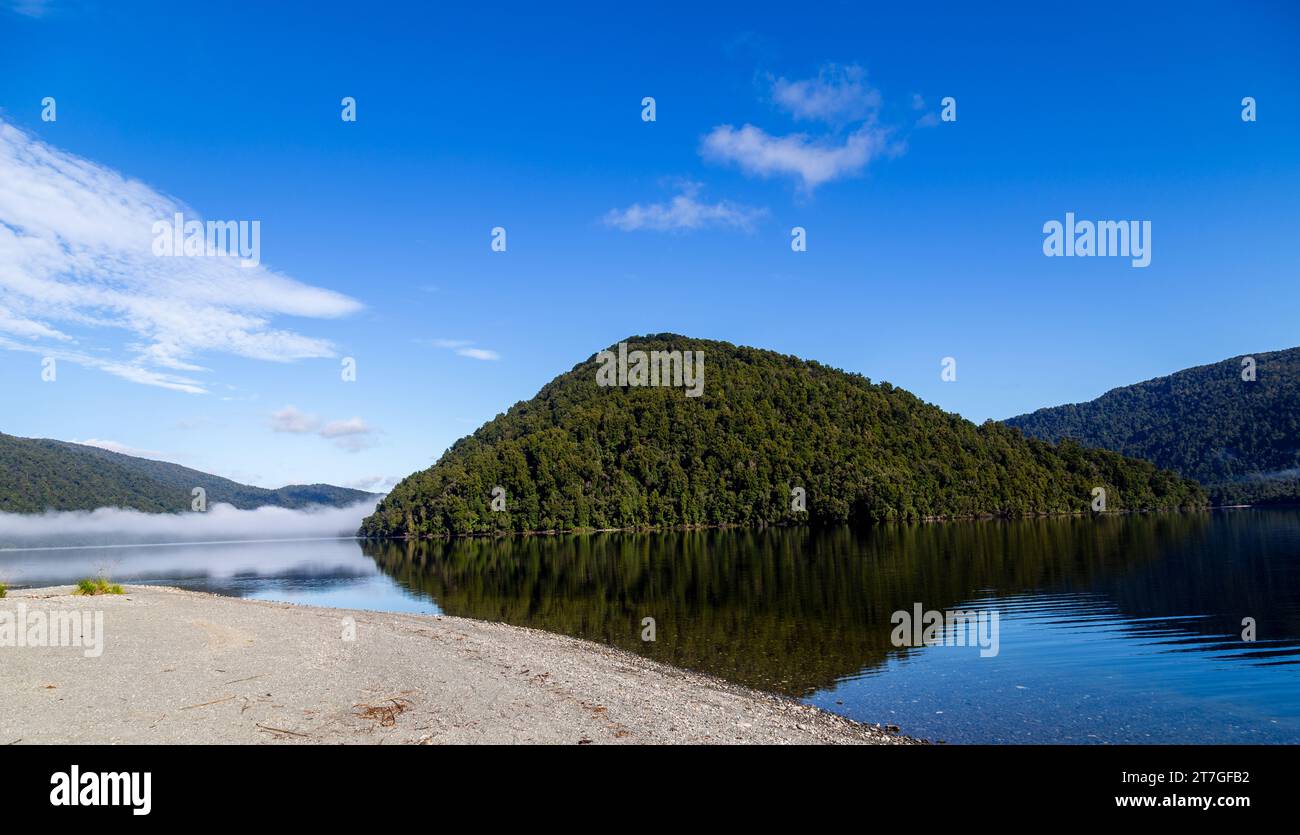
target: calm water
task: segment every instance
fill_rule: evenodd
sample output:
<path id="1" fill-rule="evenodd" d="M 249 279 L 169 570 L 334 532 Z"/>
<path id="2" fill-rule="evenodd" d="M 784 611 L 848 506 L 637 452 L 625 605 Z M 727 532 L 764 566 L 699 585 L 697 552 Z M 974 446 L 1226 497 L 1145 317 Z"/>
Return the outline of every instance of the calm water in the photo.
<path id="1" fill-rule="evenodd" d="M 241 596 L 376 610 L 435 612 L 525 625 L 609 643 L 652 658 L 793 696 L 866 722 L 897 724 L 908 734 L 956 742 L 1300 742 L 1300 510 L 1239 510 L 1202 514 L 963 523 L 867 529 L 724 531 L 420 543 L 368 543 L 340 540 L 0 552 L 0 581 L 32 586 L 66 582 L 101 571 L 117 581 L 163 583 Z M 897 648 L 891 644 L 891 614 L 919 603 L 926 609 L 973 609 L 999 612 L 999 654 L 982 659 L 977 646 Z M 1244 617 L 1256 619 L 1258 640 L 1241 641 Z M 657 641 L 641 640 L 644 617 L 656 619 Z"/>

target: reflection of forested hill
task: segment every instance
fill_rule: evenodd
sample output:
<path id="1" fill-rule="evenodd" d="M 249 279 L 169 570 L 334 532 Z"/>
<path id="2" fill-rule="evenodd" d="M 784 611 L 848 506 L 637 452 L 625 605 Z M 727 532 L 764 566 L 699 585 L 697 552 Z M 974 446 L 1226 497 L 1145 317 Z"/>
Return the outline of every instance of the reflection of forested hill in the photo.
<path id="1" fill-rule="evenodd" d="M 1295 595 L 1300 586 L 1300 510 L 1281 508 L 1221 511 L 1212 515 L 1212 524 L 1193 526 L 1188 532 L 1161 542 L 1161 558 L 1136 562 L 1123 571 L 1101 574 L 1093 587 L 1113 600 L 1121 612 L 1135 618 L 1175 618 L 1198 612 L 1205 617 L 1151 625 L 1164 630 L 1173 626 L 1200 641 L 1209 636 L 1226 636 L 1225 647 L 1240 653 L 1240 658 L 1269 663 L 1300 663 L 1294 646 L 1300 639 L 1300 610 Z M 1254 618 L 1258 627 L 1257 644 L 1248 647 L 1239 643 L 1244 617 Z"/>
<path id="2" fill-rule="evenodd" d="M 1124 615 L 1153 618 L 1223 610 L 1229 620 L 1238 600 L 1255 600 L 1261 621 L 1300 636 L 1300 624 L 1270 603 L 1266 535 L 1250 538 L 1248 525 L 1205 514 L 1070 518 L 820 529 L 798 528 L 411 542 L 365 542 L 362 547 L 387 573 L 412 590 L 432 597 L 448 614 L 523 625 L 608 643 L 664 662 L 697 669 L 752 686 L 801 695 L 885 661 L 896 650 L 889 642 L 891 613 L 918 603 L 937 610 L 977 598 L 1023 594 L 1100 592 L 1116 601 Z M 1234 548 L 1242 555 L 1228 583 L 1209 559 Z M 656 617 L 659 639 L 651 645 L 640 640 L 641 617 Z M 1223 626 L 1211 618 L 1182 624 L 1190 634 Z"/>

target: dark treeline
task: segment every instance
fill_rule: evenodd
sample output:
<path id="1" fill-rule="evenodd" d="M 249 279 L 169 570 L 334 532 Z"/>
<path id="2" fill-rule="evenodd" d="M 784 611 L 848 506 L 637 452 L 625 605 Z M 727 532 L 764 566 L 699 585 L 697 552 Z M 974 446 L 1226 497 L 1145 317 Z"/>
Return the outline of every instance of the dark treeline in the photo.
<path id="1" fill-rule="evenodd" d="M 796 358 L 719 342 L 660 335 L 627 339 L 629 349 L 704 352 L 704 396 L 687 398 L 682 387 L 598 387 L 595 355 L 546 385 L 534 399 L 518 404 L 452 446 L 433 467 L 403 479 L 363 524 L 362 535 L 453 535 L 532 531 L 722 525 L 761 525 L 1024 515 L 1089 511 L 1095 487 L 1104 487 L 1108 511 L 1203 507 L 1207 498 L 1197 485 L 1145 462 L 1068 442 L 1058 445 L 1030 439 L 997 422 L 976 425 L 891 385 Z M 791 498 L 795 487 L 805 490 L 806 512 L 797 511 Z M 492 510 L 493 489 L 504 488 L 505 512 Z"/>

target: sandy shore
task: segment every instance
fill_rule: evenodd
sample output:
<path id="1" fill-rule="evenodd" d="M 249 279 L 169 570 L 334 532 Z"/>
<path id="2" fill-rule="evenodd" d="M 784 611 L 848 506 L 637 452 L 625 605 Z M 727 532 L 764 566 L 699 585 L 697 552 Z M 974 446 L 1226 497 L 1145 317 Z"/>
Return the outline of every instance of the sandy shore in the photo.
<path id="1" fill-rule="evenodd" d="M 589 642 L 523 628 L 456 618 L 328 609 L 230 598 L 166 588 L 127 586 L 125 596 L 77 597 L 67 588 L 12 590 L 0 603 L 0 612 L 103 612 L 103 652 L 90 658 L 82 647 L 0 646 L 0 743 L 338 743 L 405 744 L 516 743 L 851 743 L 904 744 L 912 741 L 773 695 L 760 693 Z M 355 625 L 355 640 L 344 640 L 348 617 Z"/>

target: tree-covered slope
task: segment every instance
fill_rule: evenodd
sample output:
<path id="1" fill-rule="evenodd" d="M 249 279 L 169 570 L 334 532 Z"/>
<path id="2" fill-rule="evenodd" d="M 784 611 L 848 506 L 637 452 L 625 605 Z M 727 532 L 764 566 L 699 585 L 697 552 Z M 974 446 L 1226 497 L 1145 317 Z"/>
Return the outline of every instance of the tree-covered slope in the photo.
<path id="1" fill-rule="evenodd" d="M 1030 436 L 1051 441 L 1067 438 L 1147 460 L 1203 483 L 1218 503 L 1300 500 L 1300 357 L 1300 348 L 1253 355 L 1255 380 L 1243 380 L 1243 356 L 1189 369 L 1111 391 L 1092 401 L 1043 409 L 1005 421 Z"/>
<path id="2" fill-rule="evenodd" d="M 130 456 L 94 447 L 48 439 L 21 438 L 0 433 L 0 511 L 29 513 L 50 510 L 86 510 L 101 507 L 120 507 L 152 512 L 190 511 L 194 487 L 204 487 L 208 504 L 228 503 L 245 510 L 267 505 L 295 508 L 316 504 L 341 506 L 376 497 L 371 493 L 326 485 L 292 485 L 273 490 L 250 486 L 174 464 Z"/>
<path id="3" fill-rule="evenodd" d="M 362 525 L 363 536 L 467 534 L 488 532 L 731 524 L 743 525 L 1022 514 L 1087 511 L 1094 487 L 1105 487 L 1109 510 L 1201 506 L 1206 498 L 1196 485 L 1146 463 L 1074 444 L 1050 445 L 993 422 L 979 426 L 926 403 L 904 390 L 798 358 L 724 343 L 665 334 L 627 339 L 629 350 L 696 350 L 705 352 L 703 396 L 687 397 L 681 387 L 604 387 L 597 385 L 598 354 L 591 357 L 450 448 L 433 467 L 402 480 Z M 792 489 L 806 490 L 806 513 L 792 509 Z M 492 510 L 493 489 L 504 488 L 505 511 Z"/>

